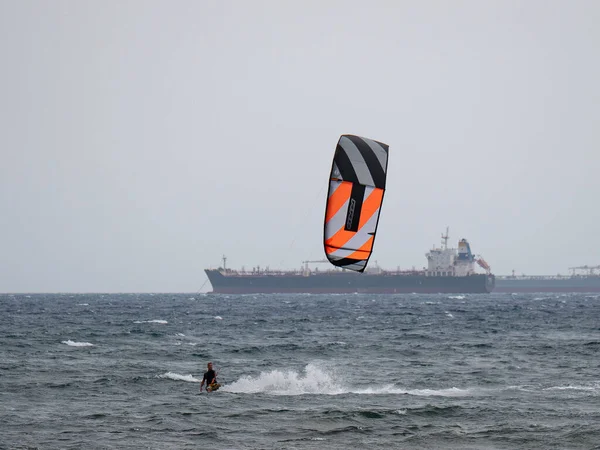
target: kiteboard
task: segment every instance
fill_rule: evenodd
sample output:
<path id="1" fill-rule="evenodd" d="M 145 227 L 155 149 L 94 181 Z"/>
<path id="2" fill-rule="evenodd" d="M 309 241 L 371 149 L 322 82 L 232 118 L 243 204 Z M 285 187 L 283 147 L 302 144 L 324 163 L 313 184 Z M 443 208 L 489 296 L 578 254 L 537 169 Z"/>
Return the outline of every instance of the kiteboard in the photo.
<path id="1" fill-rule="evenodd" d="M 218 390 L 221 386 L 222 385 L 218 383 L 214 383 L 208 386 L 207 387 L 207 392 L 213 392 Z"/>

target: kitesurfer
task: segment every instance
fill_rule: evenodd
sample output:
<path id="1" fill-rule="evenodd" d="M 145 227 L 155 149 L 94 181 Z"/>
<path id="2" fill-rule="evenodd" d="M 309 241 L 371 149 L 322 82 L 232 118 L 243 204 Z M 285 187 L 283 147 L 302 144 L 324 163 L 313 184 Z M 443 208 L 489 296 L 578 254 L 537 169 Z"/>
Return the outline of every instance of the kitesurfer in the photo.
<path id="1" fill-rule="evenodd" d="M 217 389 L 221 386 L 217 382 L 216 375 L 218 374 L 213 370 L 213 366 L 212 362 L 208 362 L 207 366 L 207 370 L 204 374 L 203 379 L 200 386 L 200 392 L 202 392 L 205 381 L 206 385 L 207 393 Z"/>

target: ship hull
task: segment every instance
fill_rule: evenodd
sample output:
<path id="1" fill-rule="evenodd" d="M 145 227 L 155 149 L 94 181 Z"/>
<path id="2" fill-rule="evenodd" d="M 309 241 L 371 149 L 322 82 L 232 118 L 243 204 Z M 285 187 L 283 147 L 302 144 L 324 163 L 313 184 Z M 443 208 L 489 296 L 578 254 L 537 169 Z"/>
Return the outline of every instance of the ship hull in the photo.
<path id="1" fill-rule="evenodd" d="M 494 276 L 477 274 L 463 277 L 412 275 L 378 274 L 362 274 L 346 272 L 323 273 L 304 276 L 300 274 L 286 275 L 241 275 L 231 274 L 224 275 L 220 270 L 205 270 L 215 293 L 232 294 L 277 293 L 363 293 L 383 294 L 406 293 L 488 293 L 494 289 Z"/>
<path id="2" fill-rule="evenodd" d="M 496 278 L 494 292 L 517 293 L 591 293 L 600 292 L 600 277 L 596 276 L 581 276 L 579 277 L 570 277 L 556 278 L 546 277 L 518 278 L 516 277 Z"/>

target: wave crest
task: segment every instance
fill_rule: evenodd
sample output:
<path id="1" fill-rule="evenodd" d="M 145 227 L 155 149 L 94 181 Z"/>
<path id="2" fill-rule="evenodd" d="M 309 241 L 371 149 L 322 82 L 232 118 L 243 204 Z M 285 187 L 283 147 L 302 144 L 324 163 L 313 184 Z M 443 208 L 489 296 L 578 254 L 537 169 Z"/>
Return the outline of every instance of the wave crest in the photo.
<path id="1" fill-rule="evenodd" d="M 60 342 L 69 346 L 78 347 L 87 347 L 94 346 L 94 344 L 86 342 L 77 342 L 70 340 L 66 340 L 68 341 L 62 341 Z"/>

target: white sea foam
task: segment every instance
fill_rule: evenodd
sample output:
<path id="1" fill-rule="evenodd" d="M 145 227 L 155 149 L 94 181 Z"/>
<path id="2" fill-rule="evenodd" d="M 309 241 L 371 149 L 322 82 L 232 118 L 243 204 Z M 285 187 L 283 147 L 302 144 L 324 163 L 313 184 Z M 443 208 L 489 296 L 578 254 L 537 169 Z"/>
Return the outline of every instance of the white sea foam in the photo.
<path id="1" fill-rule="evenodd" d="M 140 321 L 135 321 L 133 322 L 137 324 L 146 323 L 153 323 L 162 324 L 166 324 L 169 322 L 165 320 L 155 319 L 154 320 Z"/>
<path id="2" fill-rule="evenodd" d="M 411 395 L 420 396 L 431 396 L 454 397 L 461 397 L 470 396 L 474 394 L 473 390 L 469 389 L 461 389 L 453 387 L 453 388 L 435 390 L 433 389 L 427 389 L 407 390 L 406 393 Z"/>
<path id="3" fill-rule="evenodd" d="M 69 346 L 78 347 L 87 347 L 94 346 L 94 344 L 86 342 L 77 342 L 69 340 L 60 342 Z"/>
<path id="4" fill-rule="evenodd" d="M 475 390 L 471 389 L 460 389 L 455 387 L 443 389 L 412 389 L 400 388 L 392 384 L 376 386 L 363 389 L 351 390 L 348 392 L 358 394 L 383 395 L 408 395 L 424 397 L 463 397 L 475 395 Z"/>
<path id="5" fill-rule="evenodd" d="M 465 299 L 465 296 L 459 295 L 455 296 L 448 296 L 449 299 L 456 299 L 460 300 Z"/>
<path id="6" fill-rule="evenodd" d="M 583 391 L 596 392 L 600 392 L 600 383 L 597 384 L 588 386 L 577 385 L 557 386 L 545 388 L 544 390 L 568 390 Z"/>
<path id="7" fill-rule="evenodd" d="M 224 386 L 222 389 L 229 392 L 242 393 L 258 393 L 263 392 L 275 395 L 290 395 L 319 394 L 334 395 L 347 393 L 349 390 L 343 387 L 336 379 L 335 374 L 331 374 L 326 372 L 315 365 L 310 364 L 305 367 L 304 373 L 299 373 L 292 370 L 274 370 L 267 372 L 262 372 L 257 377 L 248 376 L 244 376 L 232 383 Z"/>
<path id="8" fill-rule="evenodd" d="M 223 320 L 221 316 L 215 316 L 214 319 L 217 320 Z"/>
<path id="9" fill-rule="evenodd" d="M 256 376 L 244 376 L 232 383 L 224 385 L 221 389 L 228 392 L 253 394 L 254 393 L 264 393 L 274 395 L 287 395 L 291 396 L 312 394 L 327 395 L 360 394 L 379 395 L 392 395 L 405 394 L 419 396 L 461 397 L 473 395 L 473 390 L 467 389 L 461 389 L 454 387 L 446 389 L 409 389 L 399 388 L 393 384 L 373 386 L 366 388 L 357 388 L 346 383 L 341 375 L 332 370 L 326 370 L 314 364 L 308 364 L 302 373 L 292 370 L 274 370 L 267 372 L 262 372 Z"/>
<path id="10" fill-rule="evenodd" d="M 538 385 L 513 385 L 505 387 L 508 390 L 517 390 L 527 392 L 548 391 L 580 391 L 587 392 L 600 393 L 600 382 L 596 382 L 589 385 L 570 385 L 558 386 L 542 387 Z"/>
<path id="11" fill-rule="evenodd" d="M 161 375 L 158 375 L 158 378 L 171 379 L 169 380 L 179 381 L 192 382 L 196 383 L 197 382 L 201 382 L 201 380 L 196 378 L 192 375 L 191 374 L 185 375 L 181 375 L 176 373 L 170 372 L 168 372 Z"/>

